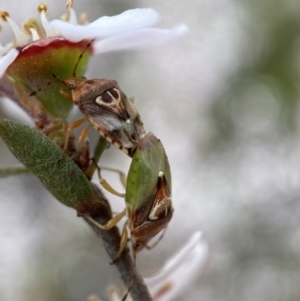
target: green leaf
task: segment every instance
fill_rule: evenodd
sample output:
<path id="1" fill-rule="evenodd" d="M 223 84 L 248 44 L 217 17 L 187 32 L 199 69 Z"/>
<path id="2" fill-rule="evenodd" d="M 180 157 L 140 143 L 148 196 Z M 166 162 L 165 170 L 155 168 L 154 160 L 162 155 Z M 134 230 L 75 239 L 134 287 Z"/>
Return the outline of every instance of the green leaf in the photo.
<path id="1" fill-rule="evenodd" d="M 0 123 L 0 135 L 10 150 L 18 160 L 34 174 L 42 183 L 59 201 L 68 206 L 74 208 L 91 198 L 92 190 L 90 183 L 84 174 L 74 162 L 66 155 L 62 151 L 54 142 L 38 131 L 15 121 L 3 120 Z"/>

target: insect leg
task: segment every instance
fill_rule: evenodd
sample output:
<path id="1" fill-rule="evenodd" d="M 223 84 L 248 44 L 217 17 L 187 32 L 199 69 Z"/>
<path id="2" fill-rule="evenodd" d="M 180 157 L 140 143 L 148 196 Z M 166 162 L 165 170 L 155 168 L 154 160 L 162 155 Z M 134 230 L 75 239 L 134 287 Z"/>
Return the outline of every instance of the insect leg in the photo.
<path id="1" fill-rule="evenodd" d="M 105 167 L 101 167 L 101 169 L 102 169 L 118 173 L 119 177 L 121 182 L 124 187 L 125 189 L 126 187 L 126 177 L 125 173 L 120 170 L 112 168 Z"/>
<path id="2" fill-rule="evenodd" d="M 120 193 L 118 192 L 113 188 L 112 187 L 101 175 L 101 170 L 99 166 L 97 164 L 96 166 L 98 175 L 100 184 L 108 191 L 113 194 L 120 197 L 124 198 L 125 196 L 125 194 L 124 193 Z"/>
<path id="3" fill-rule="evenodd" d="M 121 300 L 121 301 L 125 301 L 127 297 L 129 294 L 134 282 L 134 277 L 132 277 L 132 279 L 126 293 Z M 136 256 L 134 253 L 133 255 L 134 271 L 136 274 Z"/>
<path id="4" fill-rule="evenodd" d="M 120 247 L 117 253 L 114 257 L 112 262 L 110 263 L 112 264 L 119 259 L 119 258 L 127 244 L 128 238 L 128 233 L 127 229 L 128 219 L 124 224 L 122 231 L 120 245 Z"/>
<path id="5" fill-rule="evenodd" d="M 132 278 L 132 279 L 129 286 L 127 291 L 125 295 L 122 297 L 121 301 L 125 301 L 127 298 L 128 294 L 129 294 L 134 282 L 134 278 Z"/>
<path id="6" fill-rule="evenodd" d="M 94 220 L 91 216 L 87 215 L 84 215 L 84 217 L 88 219 L 91 222 L 98 227 L 103 230 L 108 230 L 114 227 L 126 214 L 126 209 L 123 210 L 123 211 L 112 218 L 104 225 L 99 224 L 98 222 Z M 126 238 L 127 240 L 127 237 Z M 122 239 L 121 240 L 122 242 Z"/>
<path id="7" fill-rule="evenodd" d="M 93 125 L 89 123 L 82 131 L 78 139 L 78 144 L 79 146 L 86 137 L 88 133 L 92 126 Z"/>
<path id="8" fill-rule="evenodd" d="M 73 102 L 73 99 L 72 94 L 69 93 L 62 90 L 60 90 L 60 94 L 66 99 L 72 102 Z"/>
<path id="9" fill-rule="evenodd" d="M 163 230 L 163 231 L 159 237 L 154 244 L 150 246 L 148 244 L 144 247 L 149 250 L 155 247 L 162 239 L 163 238 L 167 228 L 166 226 Z"/>
<path id="10" fill-rule="evenodd" d="M 82 118 L 72 123 L 68 128 L 66 132 L 66 136 L 65 143 L 63 151 L 66 152 L 68 145 L 69 139 L 72 131 L 78 127 L 82 124 L 87 120 L 85 116 L 84 118 Z"/>

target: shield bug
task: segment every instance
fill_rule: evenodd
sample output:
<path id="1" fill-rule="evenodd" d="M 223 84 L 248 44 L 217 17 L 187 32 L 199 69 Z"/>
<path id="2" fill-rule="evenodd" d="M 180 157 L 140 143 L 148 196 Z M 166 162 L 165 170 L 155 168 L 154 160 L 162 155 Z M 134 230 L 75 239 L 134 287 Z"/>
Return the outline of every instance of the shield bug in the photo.
<path id="1" fill-rule="evenodd" d="M 109 142 L 125 152 L 127 155 L 132 156 L 134 149 L 145 132 L 141 118 L 133 103 L 132 99 L 126 96 L 120 88 L 118 84 L 115 80 L 101 79 L 88 79 L 84 77 L 80 77 L 76 76 L 77 68 L 80 69 L 80 61 L 84 58 L 84 53 L 91 47 L 93 40 L 87 41 L 85 48 L 78 57 L 72 73 L 72 77 L 63 78 L 59 78 L 53 73 L 52 75 L 61 85 L 60 93 L 64 98 L 69 100 L 78 106 L 84 117 L 70 124 L 67 129 L 64 147 L 64 151 L 67 152 L 69 139 L 73 130 L 82 125 L 85 121 L 89 122 L 88 126 L 84 128 L 79 137 L 79 144 L 84 140 L 91 127 L 94 127 L 99 133 L 103 137 Z M 43 93 L 44 88 L 39 88 L 30 92 L 30 97 L 38 93 Z M 47 87 L 53 83 L 48 82 L 44 84 Z"/>
<path id="2" fill-rule="evenodd" d="M 171 175 L 169 162 L 163 146 L 160 140 L 158 139 L 151 132 L 146 134 L 140 142 L 136 150 L 131 163 L 127 178 L 126 193 L 125 197 L 128 220 L 128 226 L 130 231 L 134 254 L 146 247 L 149 248 L 148 243 L 150 239 L 158 234 L 161 230 L 165 229 L 172 217 L 173 211 L 171 196 Z"/>
<path id="3" fill-rule="evenodd" d="M 99 133 L 103 137 L 109 142 L 125 152 L 127 155 L 132 156 L 133 152 L 139 141 L 145 132 L 140 116 L 133 104 L 130 98 L 127 97 L 120 88 L 115 80 L 99 79 L 89 79 L 73 77 L 69 79 L 62 81 L 71 92 L 71 100 L 76 104 L 85 117 L 71 124 L 67 131 L 67 139 L 71 131 L 82 124 L 83 122 L 88 121 Z M 82 141 L 86 135 L 90 127 L 89 125 L 78 140 Z"/>
<path id="4" fill-rule="evenodd" d="M 67 129 L 65 145 L 63 150 L 67 150 L 68 140 L 72 130 L 78 127 L 86 121 L 91 122 L 82 132 L 79 138 L 79 143 L 84 140 L 90 128 L 93 126 L 99 133 L 103 137 L 110 143 L 122 150 L 131 157 L 140 139 L 145 133 L 142 121 L 139 114 L 134 105 L 132 99 L 127 97 L 120 88 L 118 84 L 115 80 L 101 79 L 88 79 L 76 76 L 76 70 L 84 53 L 92 45 L 93 40 L 86 44 L 86 48 L 80 55 L 74 69 L 72 78 L 61 80 L 55 74 L 51 74 L 68 89 L 70 93 L 61 90 L 61 94 L 67 99 L 76 104 L 85 117 L 73 122 Z"/>
<path id="5" fill-rule="evenodd" d="M 102 229 L 107 230 L 111 228 L 117 224 L 123 216 L 127 215 L 127 220 L 124 225 L 121 239 L 120 248 L 114 259 L 117 259 L 121 254 L 127 243 L 128 234 L 127 227 L 130 233 L 134 258 L 135 254 L 144 248 L 150 248 L 148 242 L 160 232 L 166 228 L 173 215 L 173 210 L 171 198 L 171 175 L 169 162 L 163 146 L 160 140 L 155 137 L 150 131 L 142 137 L 134 153 L 127 177 L 125 197 L 126 209 L 111 220 L 105 225 L 101 225 L 95 222 L 90 216 L 86 217 Z"/>
<path id="6" fill-rule="evenodd" d="M 116 256 L 116 260 L 127 244 L 128 228 L 130 232 L 134 256 L 144 248 L 149 248 L 148 242 L 166 227 L 172 217 L 173 211 L 171 196 L 171 174 L 167 156 L 161 142 L 151 133 L 146 134 L 139 114 L 132 102 L 122 91 L 116 81 L 104 79 L 89 79 L 76 77 L 76 69 L 82 57 L 83 53 L 79 57 L 74 69 L 72 78 L 62 80 L 53 75 L 57 80 L 67 87 L 70 93 L 61 90 L 62 95 L 76 104 L 80 110 L 85 116 L 71 124 L 67 131 L 65 149 L 68 144 L 68 139 L 72 131 L 86 121 L 91 122 L 82 132 L 79 138 L 79 142 L 83 140 L 92 126 L 108 141 L 132 157 L 132 161 L 127 178 L 125 198 L 126 207 L 124 211 L 114 217 L 105 225 L 101 225 L 95 222 L 91 216 L 85 216 L 102 229 L 107 230 L 116 225 L 126 214 L 128 218 L 123 229 L 120 249 Z M 116 193 L 107 184 L 109 192 Z M 91 40 L 87 45 L 86 50 L 92 44 Z M 100 180 L 104 181 L 99 173 Z"/>

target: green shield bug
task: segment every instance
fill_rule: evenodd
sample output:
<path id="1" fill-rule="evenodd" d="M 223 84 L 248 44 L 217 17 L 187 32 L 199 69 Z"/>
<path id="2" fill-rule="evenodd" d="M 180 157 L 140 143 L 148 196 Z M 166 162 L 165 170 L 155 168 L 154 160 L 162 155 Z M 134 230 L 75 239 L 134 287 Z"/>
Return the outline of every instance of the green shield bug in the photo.
<path id="1" fill-rule="evenodd" d="M 135 150 L 127 177 L 125 197 L 125 210 L 111 219 L 106 225 L 101 225 L 93 220 L 91 216 L 85 216 L 102 229 L 107 230 L 115 226 L 126 214 L 128 219 L 125 223 L 122 233 L 120 248 L 114 259 L 117 260 L 120 255 L 127 244 L 128 232 L 127 227 L 129 229 L 134 257 L 136 253 L 145 248 L 152 248 L 147 244 L 153 237 L 166 228 L 173 215 L 173 210 L 171 196 L 171 176 L 170 167 L 166 153 L 160 140 L 155 137 L 155 135 L 150 132 L 143 136 Z"/>
<path id="2" fill-rule="evenodd" d="M 158 234 L 161 230 L 165 229 L 172 217 L 173 211 L 171 196 L 171 175 L 169 162 L 162 143 L 149 131 L 140 142 L 134 154 L 127 178 L 126 192 L 125 197 L 128 220 L 128 226 L 130 230 L 134 254 L 145 247 L 149 247 L 148 243 L 150 239 Z"/>

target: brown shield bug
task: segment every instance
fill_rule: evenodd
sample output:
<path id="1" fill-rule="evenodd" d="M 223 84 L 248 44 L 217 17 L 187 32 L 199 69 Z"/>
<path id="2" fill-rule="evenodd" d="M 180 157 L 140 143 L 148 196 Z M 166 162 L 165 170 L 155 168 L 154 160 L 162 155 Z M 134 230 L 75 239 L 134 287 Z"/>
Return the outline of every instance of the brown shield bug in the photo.
<path id="1" fill-rule="evenodd" d="M 60 92 L 64 97 L 76 104 L 84 116 L 84 117 L 72 123 L 67 130 L 64 151 L 67 148 L 69 136 L 74 129 L 78 127 L 86 121 L 91 122 L 82 132 L 79 138 L 79 143 L 84 140 L 90 128 L 93 126 L 99 133 L 103 137 L 110 143 L 122 150 L 131 157 L 140 139 L 145 133 L 142 121 L 138 112 L 133 104 L 132 100 L 126 96 L 120 88 L 115 80 L 101 79 L 87 79 L 83 77 L 76 77 L 76 70 L 83 55 L 84 51 L 79 57 L 73 72 L 73 77 L 64 80 L 58 79 L 54 73 L 53 76 L 64 85 L 66 86 L 70 93 L 63 91 Z M 87 44 L 85 52 L 91 46 L 93 39 Z"/>
<path id="2" fill-rule="evenodd" d="M 78 141 L 83 141 L 91 125 L 109 142 L 125 152 L 127 155 L 132 156 L 133 152 L 139 141 L 145 132 L 140 116 L 130 99 L 122 91 L 115 80 L 99 79 L 89 79 L 73 77 L 69 79 L 62 81 L 67 87 L 71 91 L 71 95 L 64 95 L 74 102 L 85 116 L 85 117 L 71 124 L 67 131 L 67 139 L 73 129 L 79 126 L 86 121 L 90 121 L 90 125 L 82 133 Z"/>

